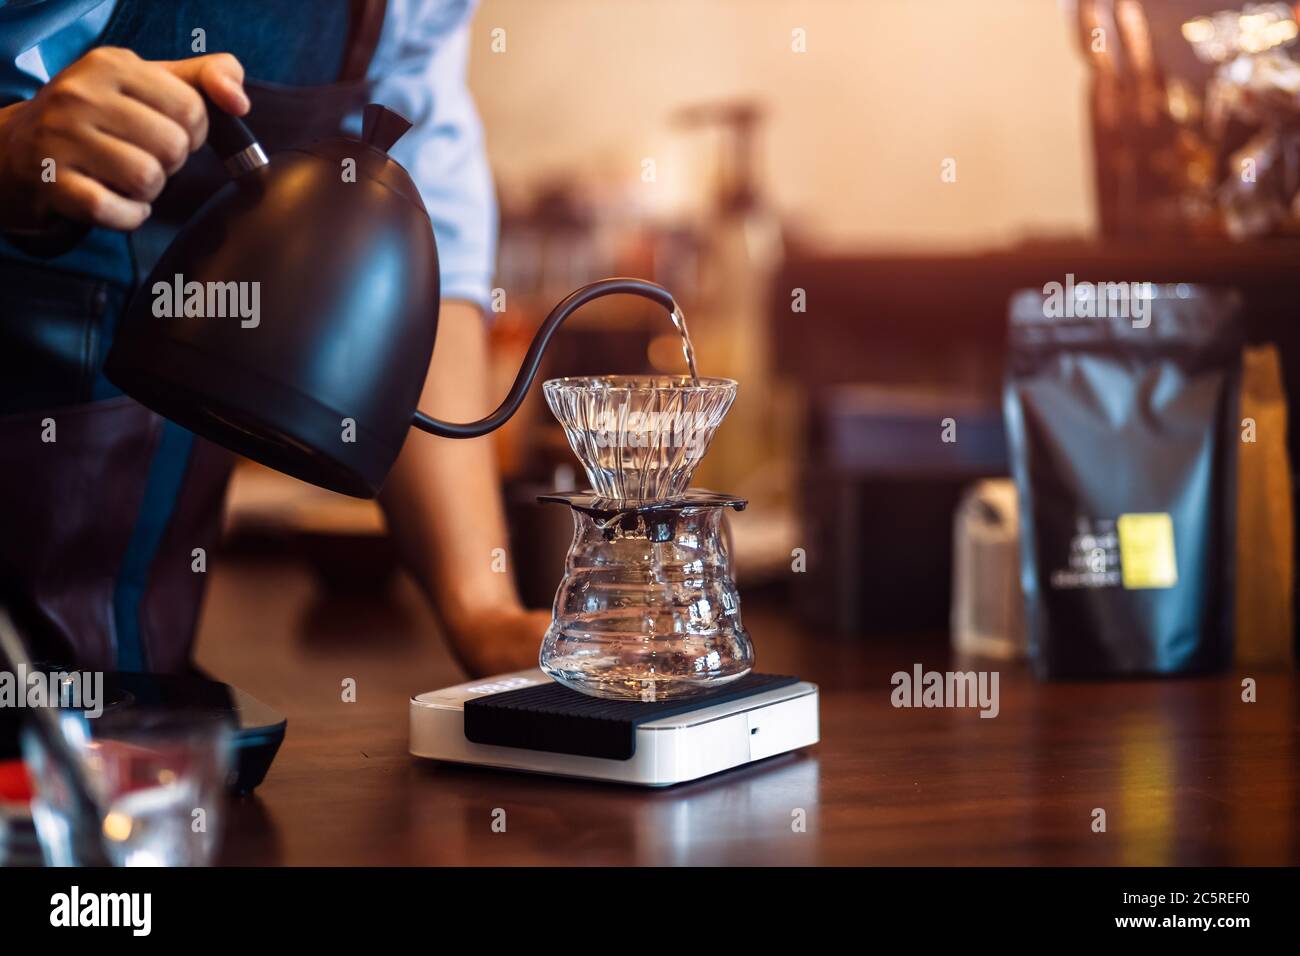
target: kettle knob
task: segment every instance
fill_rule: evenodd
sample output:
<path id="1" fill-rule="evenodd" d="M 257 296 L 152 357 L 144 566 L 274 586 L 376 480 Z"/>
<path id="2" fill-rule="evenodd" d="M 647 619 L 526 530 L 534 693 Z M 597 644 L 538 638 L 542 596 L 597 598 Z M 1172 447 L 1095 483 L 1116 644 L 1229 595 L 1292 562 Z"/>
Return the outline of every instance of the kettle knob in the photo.
<path id="1" fill-rule="evenodd" d="M 362 141 L 369 145 L 386 152 L 411 128 L 412 123 L 400 114 L 378 103 L 371 103 L 364 108 L 363 115 Z"/>

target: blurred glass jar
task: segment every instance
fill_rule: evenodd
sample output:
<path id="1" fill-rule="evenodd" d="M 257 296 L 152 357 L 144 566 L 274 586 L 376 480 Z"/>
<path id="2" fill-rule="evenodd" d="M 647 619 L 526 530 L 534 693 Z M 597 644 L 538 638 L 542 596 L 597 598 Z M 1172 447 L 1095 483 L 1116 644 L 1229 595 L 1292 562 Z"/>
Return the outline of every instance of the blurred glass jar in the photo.
<path id="1" fill-rule="evenodd" d="M 80 765 L 95 804 L 93 819 L 87 818 L 92 809 L 79 805 L 67 770 L 29 728 L 22 733 L 23 754 L 34 785 L 33 820 L 47 865 L 199 866 L 211 864 L 219 841 L 224 814 L 227 778 L 233 762 L 233 733 L 226 716 L 201 712 L 156 711 L 141 707 L 110 710 L 94 720 L 70 709 L 59 712 L 58 727 Z"/>
<path id="2" fill-rule="evenodd" d="M 580 492 L 542 496 L 542 500 L 569 504 L 576 528 L 553 609 L 553 619 L 541 647 L 540 665 L 555 681 L 594 697 L 651 701 L 686 697 L 720 687 L 749 673 L 753 663 L 752 645 L 740 617 L 739 597 L 731 572 L 723 519 L 727 508 L 743 509 L 744 500 L 692 489 L 672 501 L 631 504 Z"/>

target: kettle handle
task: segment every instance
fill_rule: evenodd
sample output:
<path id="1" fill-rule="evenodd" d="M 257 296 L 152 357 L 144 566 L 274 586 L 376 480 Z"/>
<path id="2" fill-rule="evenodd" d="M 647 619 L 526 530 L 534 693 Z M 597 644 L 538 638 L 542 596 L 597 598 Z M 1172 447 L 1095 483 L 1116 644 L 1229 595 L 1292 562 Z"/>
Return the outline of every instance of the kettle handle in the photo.
<path id="1" fill-rule="evenodd" d="M 500 427 L 513 415 L 522 402 L 537 373 L 543 353 L 557 328 L 571 313 L 592 300 L 611 294 L 626 294 L 637 295 L 655 302 L 671 312 L 678 308 L 672 296 L 665 288 L 652 282 L 635 278 L 613 277 L 593 282 L 574 291 L 557 304 L 542 324 L 531 343 L 509 393 L 497 409 L 485 418 L 469 423 L 450 423 L 435 419 L 417 410 L 413 419 L 414 426 L 435 435 L 453 438 L 471 438 L 484 435 Z"/>
<path id="2" fill-rule="evenodd" d="M 263 148 L 245 122 L 239 117 L 229 114 L 216 105 L 207 94 L 201 93 L 208 115 L 209 125 L 207 141 L 220 158 L 229 174 L 234 177 L 268 164 L 269 160 Z"/>

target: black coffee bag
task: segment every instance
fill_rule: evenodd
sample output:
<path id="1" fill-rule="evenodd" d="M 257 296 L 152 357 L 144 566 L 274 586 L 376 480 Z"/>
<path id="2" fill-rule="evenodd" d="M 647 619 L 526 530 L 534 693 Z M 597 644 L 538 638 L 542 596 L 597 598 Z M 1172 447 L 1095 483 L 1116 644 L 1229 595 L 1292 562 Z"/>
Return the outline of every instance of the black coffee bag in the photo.
<path id="1" fill-rule="evenodd" d="M 1019 495 L 1021 568 L 1030 656 L 1039 677 L 1069 677 L 1188 673 L 1221 669 L 1230 662 L 1232 646 L 1236 450 L 1240 439 L 1237 415 L 1242 343 L 1239 300 L 1234 293 L 1204 288 L 1130 283 L 1076 284 L 1070 281 L 1016 294 L 1011 301 L 1005 411 L 1013 474 Z"/>

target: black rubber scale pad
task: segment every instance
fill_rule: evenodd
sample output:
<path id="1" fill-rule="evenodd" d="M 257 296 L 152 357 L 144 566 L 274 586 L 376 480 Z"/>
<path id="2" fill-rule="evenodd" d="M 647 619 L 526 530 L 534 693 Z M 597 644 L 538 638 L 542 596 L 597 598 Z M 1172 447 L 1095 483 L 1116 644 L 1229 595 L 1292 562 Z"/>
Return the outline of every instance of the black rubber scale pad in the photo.
<path id="1" fill-rule="evenodd" d="M 602 699 L 588 696 L 553 682 L 471 699 L 464 705 L 464 734 L 470 742 L 615 760 L 629 760 L 636 752 L 636 730 L 640 724 L 729 702 L 796 683 L 797 677 L 751 673 L 715 691 L 689 698 L 650 703 Z"/>

